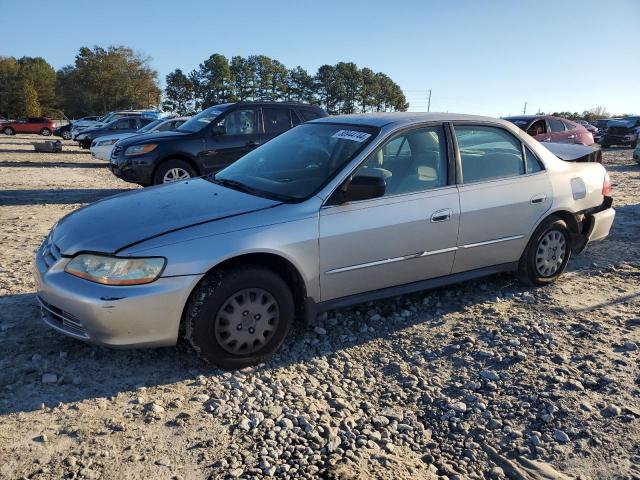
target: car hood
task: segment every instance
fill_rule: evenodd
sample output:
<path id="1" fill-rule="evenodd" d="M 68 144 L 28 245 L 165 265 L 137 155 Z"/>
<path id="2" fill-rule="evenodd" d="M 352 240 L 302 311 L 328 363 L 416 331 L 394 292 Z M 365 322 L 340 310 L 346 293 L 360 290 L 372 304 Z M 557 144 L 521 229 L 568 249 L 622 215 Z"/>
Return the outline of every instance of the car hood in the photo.
<path id="1" fill-rule="evenodd" d="M 131 191 L 101 200 L 80 209 L 63 218 L 54 229 L 52 239 L 63 255 L 70 256 L 82 251 L 107 253 L 114 254 L 124 248 L 161 235 L 194 226 L 278 206 L 280 202 L 248 194 L 220 186 L 202 178 Z"/>
<path id="2" fill-rule="evenodd" d="M 96 138 L 96 140 L 101 140 L 114 139 L 121 140 L 128 137 L 138 135 L 136 132 L 132 132 L 128 133 L 125 133 L 106 135 L 99 137 Z"/>

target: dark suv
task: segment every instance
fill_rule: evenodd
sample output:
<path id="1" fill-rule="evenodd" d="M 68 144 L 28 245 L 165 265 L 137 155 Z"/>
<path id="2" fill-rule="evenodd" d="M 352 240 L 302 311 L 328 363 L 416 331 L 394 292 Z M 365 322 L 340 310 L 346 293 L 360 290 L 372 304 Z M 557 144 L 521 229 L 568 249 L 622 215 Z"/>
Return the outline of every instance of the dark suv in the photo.
<path id="1" fill-rule="evenodd" d="M 113 173 L 126 181 L 146 186 L 172 182 L 215 172 L 229 165 L 253 149 L 289 129 L 306 121 L 328 116 L 324 110 L 317 106 L 291 102 L 240 102 L 214 106 L 202 111 L 173 131 L 126 138 L 116 143 L 112 153 L 110 167 Z"/>

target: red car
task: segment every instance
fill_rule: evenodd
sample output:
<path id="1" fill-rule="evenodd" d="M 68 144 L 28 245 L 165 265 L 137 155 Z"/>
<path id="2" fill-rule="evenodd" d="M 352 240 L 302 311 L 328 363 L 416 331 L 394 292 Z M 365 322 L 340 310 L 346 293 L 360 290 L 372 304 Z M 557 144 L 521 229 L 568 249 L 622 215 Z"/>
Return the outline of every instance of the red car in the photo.
<path id="1" fill-rule="evenodd" d="M 18 133 L 39 134 L 45 136 L 50 136 L 55 129 L 55 123 L 50 119 L 43 117 L 28 117 L 30 118 L 14 121 L 6 122 L 1 124 L 2 132 L 7 135 L 13 135 Z"/>
<path id="2" fill-rule="evenodd" d="M 505 117 L 504 119 L 513 123 L 541 142 L 567 143 L 576 144 L 580 144 L 588 146 L 594 143 L 593 135 L 583 126 L 575 122 L 560 117 L 536 115 L 520 116 Z"/>

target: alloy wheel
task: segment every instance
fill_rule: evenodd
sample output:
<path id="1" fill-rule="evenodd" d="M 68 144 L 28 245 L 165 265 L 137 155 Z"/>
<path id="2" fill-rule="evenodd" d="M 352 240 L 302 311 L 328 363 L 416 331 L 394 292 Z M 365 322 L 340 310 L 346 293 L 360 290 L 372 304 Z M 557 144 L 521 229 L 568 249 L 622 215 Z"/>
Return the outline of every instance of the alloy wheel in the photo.
<path id="1" fill-rule="evenodd" d="M 551 230 L 545 234 L 538 244 L 535 260 L 536 268 L 539 274 L 545 277 L 553 276 L 561 267 L 566 255 L 566 239 L 563 233 L 557 230 Z"/>
<path id="2" fill-rule="evenodd" d="M 163 183 L 170 183 L 191 178 L 190 173 L 184 169 L 179 167 L 175 167 L 168 170 L 165 174 L 163 178 Z"/>
<path id="3" fill-rule="evenodd" d="M 221 348 L 230 353 L 238 355 L 251 354 L 261 349 L 271 338 L 277 329 L 280 315 L 278 302 L 268 291 L 258 288 L 252 288 L 238 291 L 226 300 L 216 315 L 214 329 L 216 339 Z"/>

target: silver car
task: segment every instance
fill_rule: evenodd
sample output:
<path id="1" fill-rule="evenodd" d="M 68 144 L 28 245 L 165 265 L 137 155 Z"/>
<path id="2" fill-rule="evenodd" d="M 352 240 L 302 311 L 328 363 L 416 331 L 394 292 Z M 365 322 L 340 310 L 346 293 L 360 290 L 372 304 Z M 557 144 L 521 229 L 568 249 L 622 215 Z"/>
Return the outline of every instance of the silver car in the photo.
<path id="1" fill-rule="evenodd" d="M 614 219 L 608 174 L 600 163 L 571 163 L 562 161 L 512 123 L 492 118 L 449 114 L 395 113 L 329 117 L 302 124 L 270 141 L 214 175 L 118 195 L 89 205 L 59 220 L 37 252 L 35 273 L 44 322 L 71 337 L 114 347 L 166 346 L 175 344 L 183 325 L 186 337 L 202 357 L 222 367 L 235 368 L 262 362 L 281 346 L 295 319 L 312 319 L 322 311 L 453 283 L 499 272 L 513 271 L 527 284 L 546 285 L 562 274 L 572 253 L 580 253 L 588 243 L 607 237 Z"/>

